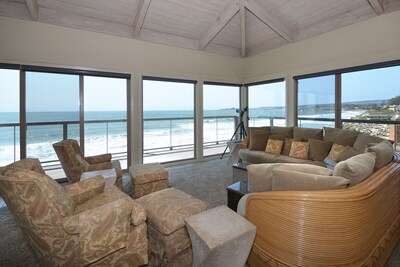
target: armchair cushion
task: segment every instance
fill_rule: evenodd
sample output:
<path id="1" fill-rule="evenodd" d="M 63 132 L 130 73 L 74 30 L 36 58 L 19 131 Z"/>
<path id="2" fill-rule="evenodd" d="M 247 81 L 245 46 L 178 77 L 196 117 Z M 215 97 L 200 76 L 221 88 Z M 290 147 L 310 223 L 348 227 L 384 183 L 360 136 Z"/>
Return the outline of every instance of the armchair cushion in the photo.
<path id="1" fill-rule="evenodd" d="M 102 176 L 97 176 L 81 181 L 80 181 L 76 183 L 65 186 L 65 189 L 74 202 L 75 206 L 77 206 L 91 199 L 95 196 L 103 192 L 104 190 L 105 182 Z"/>

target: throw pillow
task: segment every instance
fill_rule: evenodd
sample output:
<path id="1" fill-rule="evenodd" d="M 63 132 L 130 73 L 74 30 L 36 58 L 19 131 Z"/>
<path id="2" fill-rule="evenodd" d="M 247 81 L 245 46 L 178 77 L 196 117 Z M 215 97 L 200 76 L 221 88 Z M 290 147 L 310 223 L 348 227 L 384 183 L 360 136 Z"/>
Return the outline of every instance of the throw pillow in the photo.
<path id="1" fill-rule="evenodd" d="M 250 131 L 250 140 L 249 149 L 252 150 L 264 151 L 265 148 L 268 140 L 269 134 L 269 132 L 264 130 L 260 130 L 252 129 Z"/>
<path id="2" fill-rule="evenodd" d="M 296 138 L 301 138 L 308 142 L 309 139 L 313 139 L 322 140 L 323 138 L 323 129 L 305 128 L 293 127 L 293 137 Z"/>
<path id="3" fill-rule="evenodd" d="M 283 141 L 269 138 L 269 139 L 267 143 L 267 147 L 266 145 L 265 152 L 268 153 L 278 155 L 280 155 L 282 150 L 283 145 Z"/>
<path id="4" fill-rule="evenodd" d="M 373 143 L 379 143 L 385 140 L 379 137 L 373 136 L 372 136 L 363 133 L 359 133 L 359 134 L 357 137 L 353 146 L 354 149 L 362 153 L 364 152 L 368 145 L 368 144 Z"/>
<path id="5" fill-rule="evenodd" d="M 372 174 L 374 169 L 375 161 L 375 157 L 374 153 L 364 153 L 352 157 L 344 161 L 340 162 L 335 166 L 333 174 L 335 176 L 339 176 L 350 180 L 350 187 L 360 182 Z"/>
<path id="6" fill-rule="evenodd" d="M 379 143 L 370 147 L 365 148 L 365 152 L 374 152 L 376 155 L 376 160 L 374 168 L 374 172 L 387 164 L 392 161 L 393 155 L 393 147 L 390 141 L 385 140 L 385 141 Z"/>
<path id="7" fill-rule="evenodd" d="M 332 144 L 333 143 L 320 140 L 312 139 L 310 139 L 308 140 L 309 144 L 309 159 L 316 161 L 324 161 L 324 160 L 328 155 L 331 149 Z"/>
<path id="8" fill-rule="evenodd" d="M 330 159 L 331 158 L 326 157 L 324 160 L 324 164 L 326 167 L 327 168 L 333 171 L 337 163 L 337 162 Z"/>
<path id="9" fill-rule="evenodd" d="M 328 155 L 328 159 L 329 158 L 334 161 L 337 162 L 338 157 L 346 148 L 346 146 L 337 144 L 333 144 L 330 151 Z"/>
<path id="10" fill-rule="evenodd" d="M 250 138 L 246 137 L 243 139 L 242 148 L 248 148 L 249 146 L 249 139 Z"/>
<path id="11" fill-rule="evenodd" d="M 308 142 L 294 141 L 293 140 L 289 155 L 289 157 L 297 158 L 302 159 L 308 159 L 309 144 Z"/>
<path id="12" fill-rule="evenodd" d="M 277 135 L 284 136 L 284 138 L 292 138 L 293 136 L 293 127 L 288 127 L 272 126 L 271 129 L 271 134 L 273 135 Z"/>
<path id="13" fill-rule="evenodd" d="M 282 153 L 282 155 L 289 156 L 291 147 L 293 141 L 303 141 L 303 139 L 301 138 L 285 138 L 284 147 Z"/>
<path id="14" fill-rule="evenodd" d="M 305 191 L 339 189 L 346 188 L 350 184 L 349 180 L 342 177 L 321 175 L 311 174 L 285 170 L 275 170 L 274 175 L 272 179 L 272 191 L 302 190 Z"/>
<path id="15" fill-rule="evenodd" d="M 358 132 L 336 128 L 324 127 L 324 133 L 325 131 L 324 137 L 324 141 L 330 141 L 330 142 L 346 146 L 353 146 L 357 137 L 359 133 L 360 132 Z"/>

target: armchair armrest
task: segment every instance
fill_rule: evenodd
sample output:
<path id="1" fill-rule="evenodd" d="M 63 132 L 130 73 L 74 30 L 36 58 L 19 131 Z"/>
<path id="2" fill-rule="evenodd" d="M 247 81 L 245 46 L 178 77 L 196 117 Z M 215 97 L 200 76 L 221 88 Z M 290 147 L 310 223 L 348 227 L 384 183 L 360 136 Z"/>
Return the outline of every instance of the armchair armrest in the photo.
<path id="1" fill-rule="evenodd" d="M 112 169 L 113 167 L 112 162 L 105 162 L 101 163 L 91 164 L 87 166 L 86 165 L 85 172 L 90 171 L 103 170 L 108 169 Z"/>
<path id="2" fill-rule="evenodd" d="M 103 177 L 99 175 L 88 179 L 80 181 L 76 183 L 65 186 L 66 191 L 70 195 L 74 202 L 75 206 L 81 204 L 85 202 L 104 191 L 105 182 Z"/>
<path id="3" fill-rule="evenodd" d="M 85 266 L 94 262 L 126 246 L 133 211 L 132 206 L 132 201 L 130 197 L 126 197 L 86 211 L 84 212 L 63 218 L 62 225 L 65 231 L 71 234 L 79 234 L 80 242 L 80 247 L 82 258 L 82 264 Z"/>
<path id="4" fill-rule="evenodd" d="M 89 164 L 94 164 L 106 162 L 111 162 L 112 155 L 110 153 L 106 153 L 106 154 L 97 155 L 93 156 L 89 156 L 84 158 Z"/>

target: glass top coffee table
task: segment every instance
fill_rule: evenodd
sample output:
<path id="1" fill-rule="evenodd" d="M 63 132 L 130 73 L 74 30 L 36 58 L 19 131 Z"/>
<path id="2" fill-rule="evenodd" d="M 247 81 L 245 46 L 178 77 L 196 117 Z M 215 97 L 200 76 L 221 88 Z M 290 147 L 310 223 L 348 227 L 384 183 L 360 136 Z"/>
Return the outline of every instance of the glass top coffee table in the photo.
<path id="1" fill-rule="evenodd" d="M 244 181 L 239 181 L 235 183 L 230 185 L 227 187 L 228 199 L 228 207 L 235 211 L 237 211 L 237 206 L 239 201 L 244 195 L 249 193 L 248 190 L 248 181 L 246 180 L 242 180 Z"/>

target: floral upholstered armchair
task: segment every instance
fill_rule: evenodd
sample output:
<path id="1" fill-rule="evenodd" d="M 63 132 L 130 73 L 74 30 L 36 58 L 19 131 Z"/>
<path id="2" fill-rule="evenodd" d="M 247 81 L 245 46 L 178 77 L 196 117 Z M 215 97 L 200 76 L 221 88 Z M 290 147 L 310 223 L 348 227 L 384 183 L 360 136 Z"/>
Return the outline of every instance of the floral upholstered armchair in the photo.
<path id="1" fill-rule="evenodd" d="M 67 139 L 53 144 L 53 147 L 60 161 L 68 180 L 70 184 L 80 181 L 82 173 L 100 170 L 105 170 L 115 168 L 117 175 L 116 181 L 116 185 L 120 188 L 122 188 L 122 175 L 121 166 L 119 161 L 111 161 L 111 155 L 110 153 L 87 157 L 84 157 L 79 145 L 77 141 L 73 139 Z"/>
<path id="2" fill-rule="evenodd" d="M 104 191 L 104 179 L 98 176 L 63 187 L 44 173 L 39 161 L 35 159 L 25 159 L 6 166 L 0 169 L 0 193 L 17 222 L 22 229 L 42 266 L 140 266 L 148 263 L 148 248 L 146 218 L 144 209 L 126 194 L 114 186 Z"/>

